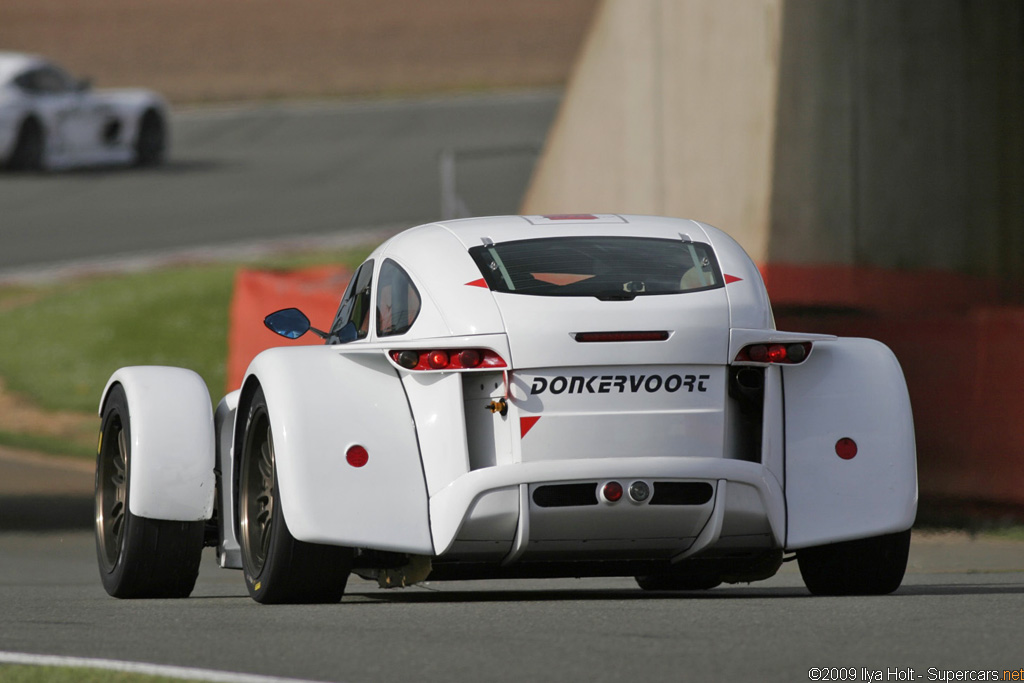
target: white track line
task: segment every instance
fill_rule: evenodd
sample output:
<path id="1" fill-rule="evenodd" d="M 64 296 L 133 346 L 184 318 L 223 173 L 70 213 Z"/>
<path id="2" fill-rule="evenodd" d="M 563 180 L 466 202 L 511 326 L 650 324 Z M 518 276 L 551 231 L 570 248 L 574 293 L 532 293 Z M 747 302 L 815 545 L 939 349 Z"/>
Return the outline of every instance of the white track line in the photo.
<path id="1" fill-rule="evenodd" d="M 204 669 L 120 661 L 107 659 L 85 658 L 5 652 L 0 651 L 0 664 L 16 664 L 40 666 L 89 668 L 180 679 L 207 681 L 219 683 L 316 683 L 306 679 L 298 679 L 236 673 Z"/>

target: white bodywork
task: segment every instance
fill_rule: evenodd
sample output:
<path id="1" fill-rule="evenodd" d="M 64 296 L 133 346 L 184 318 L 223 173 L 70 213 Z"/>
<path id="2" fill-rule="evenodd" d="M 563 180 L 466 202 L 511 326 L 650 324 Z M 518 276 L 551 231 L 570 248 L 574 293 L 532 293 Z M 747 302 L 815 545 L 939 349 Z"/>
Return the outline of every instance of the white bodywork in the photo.
<path id="1" fill-rule="evenodd" d="M 214 471 L 214 427 L 210 406 L 210 396 L 204 381 L 197 373 L 186 369 L 156 366 L 121 367 L 109 379 L 100 404 L 101 415 L 111 387 L 120 383 L 127 396 L 130 420 L 131 447 L 129 508 L 134 515 L 152 519 L 191 521 L 210 519 L 213 509 L 215 486 Z"/>
<path id="2" fill-rule="evenodd" d="M 405 333 L 381 338 L 372 314 L 365 337 L 346 343 L 266 350 L 251 363 L 241 389 L 222 400 L 215 419 L 221 514 L 219 554 L 222 566 L 240 567 L 236 528 L 237 474 L 246 414 L 256 386 L 264 390 L 274 438 L 280 502 L 289 529 L 297 540 L 432 557 L 439 576 L 448 568 L 459 576 L 530 575 L 539 566 L 575 567 L 567 575 L 587 575 L 586 562 L 619 561 L 672 563 L 801 548 L 910 529 L 916 512 L 917 486 L 912 415 L 903 375 L 891 351 L 875 341 L 777 331 L 760 272 L 734 240 L 715 228 L 693 221 L 639 216 L 472 218 L 420 226 L 390 239 L 373 253 L 370 311 L 377 311 L 380 269 L 388 260 L 404 269 L 421 299 L 419 315 Z M 632 301 L 492 292 L 468 249 L 518 240 L 581 235 L 599 237 L 635 236 L 710 245 L 724 283 L 670 296 L 637 296 Z M 507 367 L 448 370 L 410 370 L 396 362 L 396 351 L 470 348 L 495 353 Z M 803 362 L 772 364 L 738 357 L 750 344 L 806 344 L 811 351 Z M 575 333 L 665 330 L 666 340 L 581 343 Z M 655 491 L 652 499 L 608 501 L 601 490 L 613 480 L 625 488 L 640 481 Z M 175 419 L 174 430 L 197 443 L 214 440 L 205 421 Z M 741 367 L 764 379 L 752 404 L 734 391 Z M 138 472 L 148 458 L 186 459 L 179 449 L 141 450 L 133 451 Z M 170 419 L 135 407 L 143 392 L 129 389 L 133 421 Z M 364 467 L 348 464 L 345 454 L 352 445 L 364 446 L 370 457 Z M 840 439 L 853 439 L 859 450 L 850 460 L 836 455 Z M 581 494 L 595 501 L 551 504 L 548 497 Z M 505 398 L 505 415 L 486 408 Z M 115 379 L 133 387 L 130 375 L 115 375 Z M 210 466 L 203 455 L 189 467 Z"/>
<path id="3" fill-rule="evenodd" d="M 0 52 L 0 166 L 5 165 L 13 154 L 23 125 L 31 119 L 42 127 L 44 141 L 42 159 L 44 168 L 53 170 L 92 165 L 129 164 L 137 162 L 135 145 L 143 116 L 148 112 L 154 112 L 167 122 L 167 105 L 158 93 L 140 89 L 92 90 L 87 83 L 72 77 L 55 65 L 38 56 L 18 53 Z M 37 73 L 45 73 L 47 87 L 43 89 L 27 88 L 24 84 L 25 77 Z"/>

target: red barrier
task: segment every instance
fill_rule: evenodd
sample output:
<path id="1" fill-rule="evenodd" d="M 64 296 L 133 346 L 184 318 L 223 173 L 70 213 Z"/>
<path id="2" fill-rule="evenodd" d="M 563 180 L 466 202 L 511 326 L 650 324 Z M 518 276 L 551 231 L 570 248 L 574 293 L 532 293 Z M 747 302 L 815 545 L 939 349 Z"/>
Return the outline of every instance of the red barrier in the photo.
<path id="1" fill-rule="evenodd" d="M 277 310 L 292 307 L 300 308 L 310 319 L 314 327 L 325 330 L 330 327 L 342 295 L 352 274 L 344 267 L 326 266 L 295 271 L 263 271 L 240 269 L 236 275 L 230 311 L 230 323 L 228 339 L 227 391 L 239 388 L 249 363 L 261 351 L 276 346 L 321 344 L 322 340 L 310 333 L 297 340 L 289 340 L 275 334 L 264 326 L 263 317 Z"/>

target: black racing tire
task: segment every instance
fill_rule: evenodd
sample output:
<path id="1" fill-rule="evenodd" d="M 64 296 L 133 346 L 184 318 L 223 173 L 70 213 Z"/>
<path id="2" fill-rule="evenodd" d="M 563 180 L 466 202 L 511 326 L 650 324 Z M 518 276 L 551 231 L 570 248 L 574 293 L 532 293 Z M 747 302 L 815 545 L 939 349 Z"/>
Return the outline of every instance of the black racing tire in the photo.
<path id="1" fill-rule="evenodd" d="M 139 124 L 135 145 L 136 156 L 135 161 L 136 165 L 142 167 L 150 167 L 160 165 L 165 159 L 168 138 L 166 120 L 153 109 L 146 111 Z"/>
<path id="2" fill-rule="evenodd" d="M 262 388 L 257 388 L 250 405 L 244 435 L 238 485 L 238 504 L 239 536 L 242 553 L 243 570 L 249 594 L 255 601 L 265 604 L 300 603 L 336 603 L 341 600 L 351 571 L 353 552 L 351 548 L 303 542 L 294 538 L 288 529 L 280 502 L 273 437 L 267 403 Z"/>
<path id="3" fill-rule="evenodd" d="M 190 595 L 197 579 L 203 545 L 204 521 L 188 522 L 151 519 L 133 515 L 130 510 L 131 432 L 127 398 L 122 386 L 118 383 L 110 391 L 103 409 L 95 479 L 95 534 L 100 577 L 107 594 L 119 598 L 184 598 Z"/>
<path id="4" fill-rule="evenodd" d="M 679 573 L 675 574 L 658 574 L 634 577 L 638 585 L 644 591 L 700 591 L 713 589 L 722 583 L 722 579 L 716 576 L 708 575 L 689 575 Z"/>
<path id="5" fill-rule="evenodd" d="M 882 595 L 891 593 L 899 587 L 905 574 L 911 537 L 911 529 L 902 532 L 798 550 L 796 554 L 801 576 L 811 593 L 817 595 Z"/>
<path id="6" fill-rule="evenodd" d="M 14 148 L 8 160 L 8 166 L 11 170 L 20 171 L 40 171 L 44 169 L 45 132 L 40 122 L 34 116 L 24 119 L 20 127 Z"/>

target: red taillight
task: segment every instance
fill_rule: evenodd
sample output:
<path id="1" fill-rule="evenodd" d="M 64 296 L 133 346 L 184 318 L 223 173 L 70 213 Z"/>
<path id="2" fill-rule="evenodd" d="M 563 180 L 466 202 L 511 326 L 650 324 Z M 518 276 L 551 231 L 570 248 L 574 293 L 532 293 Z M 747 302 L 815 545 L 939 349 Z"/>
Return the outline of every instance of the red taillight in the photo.
<path id="1" fill-rule="evenodd" d="M 841 458 L 845 460 L 849 460 L 855 457 L 858 452 L 858 447 L 856 443 L 853 439 L 846 437 L 840 439 L 836 442 L 835 449 L 836 454 Z"/>
<path id="2" fill-rule="evenodd" d="M 450 363 L 450 358 L 448 353 L 442 349 L 428 352 L 426 359 L 427 359 L 427 365 L 432 369 L 444 369 L 448 367 Z"/>
<path id="3" fill-rule="evenodd" d="M 811 342 L 798 342 L 787 344 L 754 344 L 746 346 L 737 354 L 736 361 L 741 362 L 767 363 L 774 364 L 794 364 L 799 363 L 806 359 L 811 349 Z"/>
<path id="4" fill-rule="evenodd" d="M 622 342 L 645 341 L 666 341 L 670 336 L 668 331 L 633 331 L 631 332 L 580 332 L 573 335 L 576 342 Z"/>
<path id="5" fill-rule="evenodd" d="M 602 490 L 602 494 L 605 499 L 610 502 L 616 502 L 621 499 L 623 492 L 623 488 L 620 482 L 612 481 L 605 484 Z"/>
<path id="6" fill-rule="evenodd" d="M 388 353 L 397 365 L 410 370 L 418 371 L 431 370 L 457 370 L 503 368 L 508 367 L 500 355 L 488 349 L 438 349 L 423 351 L 406 349 L 404 350 L 393 350 Z"/>
<path id="7" fill-rule="evenodd" d="M 359 468 L 365 466 L 368 462 L 368 452 L 362 445 L 354 445 L 349 447 L 346 453 L 346 461 L 353 467 Z"/>

